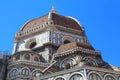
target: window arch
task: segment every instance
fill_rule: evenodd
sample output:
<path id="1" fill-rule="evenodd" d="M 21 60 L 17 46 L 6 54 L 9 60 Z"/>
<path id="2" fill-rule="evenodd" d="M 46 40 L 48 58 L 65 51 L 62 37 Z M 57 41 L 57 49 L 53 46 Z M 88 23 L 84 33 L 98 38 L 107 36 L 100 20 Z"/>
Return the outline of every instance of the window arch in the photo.
<path id="1" fill-rule="evenodd" d="M 25 54 L 24 57 L 26 60 L 30 60 L 30 55 L 29 54 Z"/>
<path id="2" fill-rule="evenodd" d="M 13 77 L 17 75 L 18 75 L 18 70 L 17 69 L 13 69 L 9 74 L 9 77 Z"/>
<path id="3" fill-rule="evenodd" d="M 115 77 L 111 75 L 107 75 L 106 77 L 105 75 L 105 80 L 116 80 Z"/>
<path id="4" fill-rule="evenodd" d="M 61 62 L 59 67 L 63 69 L 69 69 L 71 67 L 75 66 L 77 63 L 75 59 L 76 58 L 67 58 L 65 59 Z"/>
<path id="5" fill-rule="evenodd" d="M 60 77 L 58 78 L 54 80 L 66 80 L 64 78 Z"/>
<path id="6" fill-rule="evenodd" d="M 83 76 L 80 74 L 75 74 L 71 76 L 69 80 L 84 80 Z"/>
<path id="7" fill-rule="evenodd" d="M 64 44 L 70 43 L 72 41 L 66 40 L 65 39 Z"/>
<path id="8" fill-rule="evenodd" d="M 29 40 L 28 40 L 25 46 L 27 49 L 31 49 L 35 47 L 37 44 L 36 39 L 34 38 Z"/>
<path id="9" fill-rule="evenodd" d="M 66 65 L 66 69 L 70 69 L 70 64 L 68 62 Z"/>
<path id="10" fill-rule="evenodd" d="M 25 68 L 23 70 L 22 68 L 21 74 L 24 75 L 28 76 L 30 73 L 29 69 Z"/>
<path id="11" fill-rule="evenodd" d="M 98 65 L 96 61 L 94 59 L 87 57 L 85 57 L 84 60 L 87 66 L 88 65 L 93 66 L 97 66 Z"/>
<path id="12" fill-rule="evenodd" d="M 57 76 L 57 77 L 52 80 L 66 80 L 65 77 L 61 76 Z"/>
<path id="13" fill-rule="evenodd" d="M 16 58 L 16 60 L 20 60 L 20 55 L 17 55 Z"/>
<path id="14" fill-rule="evenodd" d="M 90 73 L 89 76 L 89 80 L 102 80 L 101 76 L 96 73 Z"/>
<path id="15" fill-rule="evenodd" d="M 31 49 L 35 47 L 37 43 L 35 42 L 31 42 L 29 46 L 30 50 Z"/>
<path id="16" fill-rule="evenodd" d="M 35 70 L 32 74 L 33 77 L 36 77 L 38 73 L 40 75 L 41 75 L 41 71 L 39 70 Z"/>
<path id="17" fill-rule="evenodd" d="M 74 42 L 76 40 L 69 36 L 64 36 L 62 40 L 63 40 L 63 44 L 68 44 L 66 43 Z"/>
<path id="18" fill-rule="evenodd" d="M 34 61 L 39 61 L 39 58 L 38 57 L 34 57 Z"/>

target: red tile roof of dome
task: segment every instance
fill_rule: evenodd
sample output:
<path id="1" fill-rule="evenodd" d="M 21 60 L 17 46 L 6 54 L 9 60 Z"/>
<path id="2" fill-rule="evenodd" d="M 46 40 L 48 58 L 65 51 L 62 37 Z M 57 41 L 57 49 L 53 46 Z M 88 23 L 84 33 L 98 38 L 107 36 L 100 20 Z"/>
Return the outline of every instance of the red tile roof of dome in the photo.
<path id="1" fill-rule="evenodd" d="M 44 22 L 48 19 L 48 15 L 44 15 L 46 16 L 41 16 L 43 17 L 33 19 L 26 23 L 21 30 L 22 31 L 27 29 L 30 28 L 37 26 Z"/>
<path id="2" fill-rule="evenodd" d="M 56 14 L 53 13 L 52 15 L 52 19 L 54 23 L 54 24 L 63 26 L 67 28 L 70 28 L 78 30 L 82 30 L 81 26 L 74 20 L 71 18 L 63 16 Z"/>
<path id="3" fill-rule="evenodd" d="M 82 43 L 72 42 L 70 43 L 61 45 L 58 49 L 57 52 L 62 52 L 66 51 L 70 49 L 72 49 L 76 47 L 80 47 L 79 46 L 86 49 L 95 50 L 91 45 L 84 44 Z"/>
<path id="4" fill-rule="evenodd" d="M 44 22 L 48 20 L 50 19 L 48 19 L 49 15 L 50 14 L 51 18 L 52 21 L 53 19 L 53 24 L 62 26 L 68 28 L 79 30 L 82 30 L 82 28 L 80 24 L 75 20 L 69 17 L 62 16 L 56 13 L 58 12 L 54 11 L 50 11 L 52 12 L 46 15 L 39 18 L 34 19 L 25 24 L 21 30 L 21 31 L 26 30 L 29 28 L 34 28 L 32 27 L 38 26 Z"/>

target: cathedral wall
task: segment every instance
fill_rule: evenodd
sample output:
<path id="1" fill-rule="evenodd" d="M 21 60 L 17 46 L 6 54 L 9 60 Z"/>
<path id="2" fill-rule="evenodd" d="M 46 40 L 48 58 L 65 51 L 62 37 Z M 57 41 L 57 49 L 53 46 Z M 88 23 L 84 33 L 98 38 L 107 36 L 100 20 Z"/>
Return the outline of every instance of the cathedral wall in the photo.
<path id="1" fill-rule="evenodd" d="M 106 70 L 104 70 L 104 71 L 99 68 L 100 69 L 93 68 L 95 69 L 88 69 L 90 68 L 86 69 L 88 68 L 84 68 L 82 69 L 73 69 L 69 71 L 70 70 L 65 71 L 67 70 L 60 71 L 62 72 L 57 72 L 50 75 L 39 77 L 36 78 L 36 80 L 120 80 L 120 74 L 117 72 Z"/>
<path id="2" fill-rule="evenodd" d="M 42 56 L 45 60 L 46 61 L 50 60 L 49 59 L 49 49 L 47 48 L 46 47 L 44 52 L 42 52 L 38 53 L 43 55 Z"/>
<path id="3" fill-rule="evenodd" d="M 18 42 L 14 44 L 14 48 L 15 46 L 14 50 L 15 49 L 13 52 L 13 53 L 17 51 L 30 50 L 32 48 L 36 48 L 42 46 L 44 45 L 42 44 L 49 42 L 49 31 L 45 31 L 47 32 L 43 32 L 40 34 L 36 34 L 38 35 L 31 36 L 28 38 L 19 40 Z M 35 46 L 30 48 L 30 45 L 34 42 L 35 42 Z"/>
<path id="4" fill-rule="evenodd" d="M 56 32 L 51 32 L 50 39 L 51 42 L 57 45 L 65 44 L 64 43 L 64 41 L 67 40 L 72 41 L 70 42 L 76 41 L 77 42 L 89 44 L 89 43 L 86 37 L 76 35 L 64 32 L 54 31 Z"/>

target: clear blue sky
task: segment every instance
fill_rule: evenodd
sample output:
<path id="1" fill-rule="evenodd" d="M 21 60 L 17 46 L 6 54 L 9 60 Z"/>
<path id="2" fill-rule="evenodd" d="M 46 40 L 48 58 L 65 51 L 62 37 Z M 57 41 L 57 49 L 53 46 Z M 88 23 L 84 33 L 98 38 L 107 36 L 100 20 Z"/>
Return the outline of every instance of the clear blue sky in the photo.
<path id="1" fill-rule="evenodd" d="M 71 16 L 79 20 L 80 22 L 84 27 L 86 31 L 87 37 L 88 35 L 89 40 L 96 50 L 100 50 L 102 54 L 104 60 L 116 66 L 120 66 L 120 23 L 120 0 L 1 0 L 0 3 L 0 46 L 0 50 L 3 51 L 8 51 L 10 54 L 12 51 L 14 42 L 14 38 L 15 34 L 22 26 L 26 22 L 31 19 L 36 18 L 42 16 L 46 14 L 51 10 L 51 6 L 54 5 L 59 14 L 67 16 Z"/>

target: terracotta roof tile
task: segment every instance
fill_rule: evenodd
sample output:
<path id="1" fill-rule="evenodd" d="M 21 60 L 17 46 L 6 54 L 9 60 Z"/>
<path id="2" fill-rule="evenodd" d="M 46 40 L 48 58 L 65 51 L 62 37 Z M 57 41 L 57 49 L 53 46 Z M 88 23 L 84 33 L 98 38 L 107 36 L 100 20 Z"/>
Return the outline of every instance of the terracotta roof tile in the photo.
<path id="1" fill-rule="evenodd" d="M 30 20 L 29 22 L 25 24 L 21 30 L 21 31 L 24 30 L 28 29 L 29 28 L 35 27 L 46 21 L 48 19 L 48 15 L 44 15 L 46 16 L 42 16 L 42 17 Z"/>
<path id="2" fill-rule="evenodd" d="M 76 21 L 71 18 L 62 16 L 58 14 L 54 13 L 51 13 L 51 20 L 53 20 L 53 22 L 55 25 L 59 25 L 67 28 L 70 28 L 78 30 L 82 30 L 82 28 Z M 25 30 L 29 28 L 35 27 L 39 25 L 48 20 L 48 18 L 49 14 L 46 15 L 39 18 L 34 19 L 25 24 L 21 30 L 21 31 Z"/>
<path id="3" fill-rule="evenodd" d="M 56 14 L 53 13 L 52 15 L 52 19 L 54 23 L 54 24 L 63 26 L 67 28 L 77 29 L 78 30 L 82 30 L 81 26 L 74 20 L 70 18 L 66 17 Z"/>
<path id="4" fill-rule="evenodd" d="M 94 48 L 90 45 L 83 44 L 74 42 L 73 42 L 66 44 L 62 45 L 58 48 L 57 52 L 62 52 L 72 49 L 76 47 L 82 47 L 88 49 L 94 50 Z"/>

